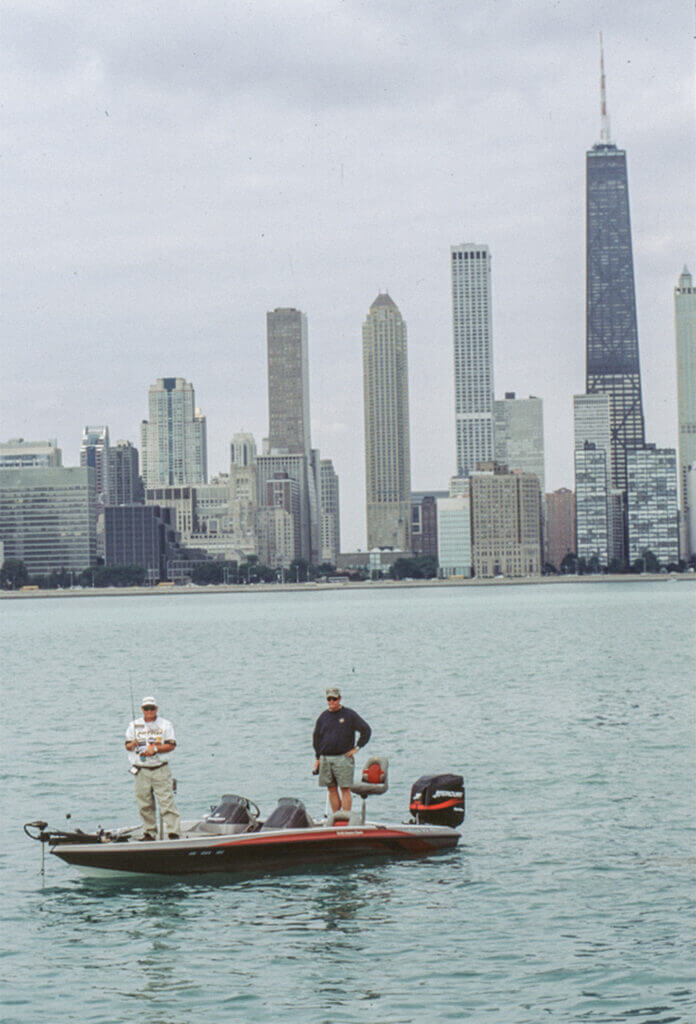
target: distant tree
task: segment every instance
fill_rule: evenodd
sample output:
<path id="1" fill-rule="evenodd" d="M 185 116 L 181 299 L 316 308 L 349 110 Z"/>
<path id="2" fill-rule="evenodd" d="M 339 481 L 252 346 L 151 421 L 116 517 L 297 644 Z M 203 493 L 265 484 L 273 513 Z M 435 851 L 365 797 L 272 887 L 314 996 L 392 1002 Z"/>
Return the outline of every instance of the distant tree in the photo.
<path id="1" fill-rule="evenodd" d="M 578 570 L 578 556 L 574 553 L 570 552 L 565 555 L 561 563 L 561 574 L 575 574 Z"/>
<path id="2" fill-rule="evenodd" d="M 611 574 L 621 574 L 627 572 L 627 565 L 617 557 L 611 559 L 607 568 L 607 572 Z"/>
<path id="3" fill-rule="evenodd" d="M 287 579 L 291 582 L 307 582 L 310 570 L 310 564 L 305 558 L 297 558 L 292 561 L 288 570 Z"/>
<path id="4" fill-rule="evenodd" d="M 668 564 L 666 568 L 668 573 L 680 573 L 684 571 L 685 565 L 684 561 L 680 559 L 680 563 L 676 563 L 672 562 Z"/>
<path id="5" fill-rule="evenodd" d="M 336 566 L 329 562 L 322 562 L 316 567 L 317 575 L 322 576 L 328 576 L 336 574 Z"/>
<path id="6" fill-rule="evenodd" d="M 576 557 L 576 573 L 580 575 L 585 575 L 588 571 L 587 560 L 582 556 Z"/>
<path id="7" fill-rule="evenodd" d="M 0 588 L 8 590 L 18 589 L 27 584 L 29 577 L 28 571 L 25 564 L 22 560 L 10 558 L 5 560 L 0 571 Z"/>
<path id="8" fill-rule="evenodd" d="M 192 582 L 198 585 L 221 584 L 224 580 L 224 568 L 222 562 L 210 561 L 196 566 L 191 574 L 191 578 Z"/>
<path id="9" fill-rule="evenodd" d="M 416 569 L 415 560 L 410 558 L 398 557 L 391 565 L 388 572 L 389 577 L 394 580 L 400 580 L 405 578 L 412 577 Z"/>
<path id="10" fill-rule="evenodd" d="M 421 578 L 430 579 L 438 577 L 439 563 L 436 557 L 432 555 L 421 555 L 415 559 L 417 571 L 419 575 L 414 574 L 414 578 Z"/>
<path id="11" fill-rule="evenodd" d="M 587 568 L 586 570 L 587 574 L 597 574 L 602 572 L 602 566 L 598 555 L 594 552 L 590 557 L 587 563 Z"/>
<path id="12" fill-rule="evenodd" d="M 650 550 L 648 549 L 643 552 L 643 557 L 645 565 L 645 571 L 649 573 L 658 573 L 660 570 L 660 563 L 658 557 Z"/>
<path id="13" fill-rule="evenodd" d="M 555 565 L 554 565 L 548 561 L 544 563 L 543 570 L 543 575 L 557 575 L 558 571 Z"/>

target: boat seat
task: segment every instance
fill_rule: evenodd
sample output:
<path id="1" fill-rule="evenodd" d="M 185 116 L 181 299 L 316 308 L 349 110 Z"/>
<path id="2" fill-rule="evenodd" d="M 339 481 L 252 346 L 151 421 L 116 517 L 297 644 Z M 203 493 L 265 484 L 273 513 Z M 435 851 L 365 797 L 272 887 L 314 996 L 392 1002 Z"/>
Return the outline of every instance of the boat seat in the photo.
<path id="1" fill-rule="evenodd" d="M 326 822 L 327 827 L 336 826 L 341 826 L 359 824 L 363 823 L 362 815 L 352 811 L 349 812 L 340 810 L 331 814 L 328 818 Z"/>
<path id="2" fill-rule="evenodd" d="M 363 769 L 360 782 L 354 783 L 351 787 L 351 791 L 360 796 L 364 800 L 370 795 L 384 794 L 388 788 L 388 759 L 372 755 L 367 761 Z"/>

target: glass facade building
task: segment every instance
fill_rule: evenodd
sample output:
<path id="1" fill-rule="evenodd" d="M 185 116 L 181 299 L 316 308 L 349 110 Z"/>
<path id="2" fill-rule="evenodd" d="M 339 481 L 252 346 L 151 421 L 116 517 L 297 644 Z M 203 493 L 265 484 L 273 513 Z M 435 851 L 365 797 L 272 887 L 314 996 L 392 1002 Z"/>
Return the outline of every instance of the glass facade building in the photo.
<path id="1" fill-rule="evenodd" d="M 46 574 L 59 570 L 80 571 L 96 564 L 96 524 L 94 470 L 90 468 L 39 467 L 19 470 L 7 469 L 0 471 L 0 537 L 4 544 L 4 557 L 22 560 L 31 574 Z"/>
<path id="2" fill-rule="evenodd" d="M 647 551 L 653 552 L 663 567 L 679 561 L 677 494 L 677 458 L 675 449 L 659 449 L 651 444 L 642 449 L 629 452 L 627 460 L 627 510 L 628 518 L 629 560 L 631 564 L 643 557 Z"/>
<path id="3" fill-rule="evenodd" d="M 626 491 L 626 453 L 644 444 L 644 429 L 627 172 L 626 153 L 607 140 L 593 146 L 586 156 L 586 390 L 588 394 L 599 393 L 608 394 L 611 399 L 611 486 Z"/>
<path id="4" fill-rule="evenodd" d="M 583 558 L 588 563 L 594 559 L 604 568 L 609 564 L 610 515 L 609 461 L 605 449 L 588 441 L 582 446 L 575 449 L 576 523 L 577 537 L 576 551 L 579 558 Z"/>

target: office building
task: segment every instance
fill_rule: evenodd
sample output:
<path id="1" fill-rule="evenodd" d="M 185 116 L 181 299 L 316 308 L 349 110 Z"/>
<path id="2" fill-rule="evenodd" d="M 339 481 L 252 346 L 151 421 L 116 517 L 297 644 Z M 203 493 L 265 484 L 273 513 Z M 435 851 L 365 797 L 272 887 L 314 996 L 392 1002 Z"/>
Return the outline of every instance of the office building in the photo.
<path id="1" fill-rule="evenodd" d="M 678 488 L 677 457 L 675 449 L 659 449 L 654 445 L 648 445 L 643 448 L 627 452 L 627 497 L 629 560 L 632 566 L 649 551 L 655 555 L 662 567 L 679 562 L 678 525 Z"/>
<path id="2" fill-rule="evenodd" d="M 261 562 L 272 568 L 288 569 L 295 558 L 300 538 L 300 488 L 298 482 L 283 471 L 278 471 L 265 484 L 264 500 L 259 512 L 259 554 Z"/>
<path id="3" fill-rule="evenodd" d="M 278 473 L 287 473 L 288 477 L 296 481 L 298 486 L 298 511 L 296 527 L 295 557 L 304 559 L 318 565 L 321 559 L 320 539 L 319 488 L 319 452 L 312 450 L 309 458 L 302 453 L 272 451 L 268 454 L 258 455 L 256 461 L 257 491 L 259 498 L 259 516 L 267 499 L 267 483 Z"/>
<path id="4" fill-rule="evenodd" d="M 320 494 L 321 516 L 321 561 L 335 566 L 340 549 L 340 517 L 339 494 L 339 480 L 331 459 L 320 459 Z"/>
<path id="5" fill-rule="evenodd" d="M 182 557 L 174 527 L 172 509 L 139 503 L 105 507 L 104 515 L 105 564 L 110 567 L 121 566 L 139 566 L 147 569 L 151 582 L 167 579 L 167 567 L 170 559 Z"/>
<path id="6" fill-rule="evenodd" d="M 411 501 L 407 338 L 406 325 L 397 306 L 388 294 L 380 293 L 372 304 L 363 326 L 362 335 L 367 525 L 367 545 L 369 549 L 387 547 L 410 551 Z"/>
<path id="7" fill-rule="evenodd" d="M 573 399 L 575 464 L 576 523 L 576 554 L 587 561 L 594 556 L 604 566 L 612 565 L 616 567 L 625 563 L 624 528 L 625 524 L 624 491 L 612 487 L 611 476 L 612 444 L 611 396 L 607 394 L 575 395 Z"/>
<path id="8" fill-rule="evenodd" d="M 493 404 L 494 414 L 494 461 L 502 465 L 506 465 L 511 472 L 517 470 L 534 474 L 538 479 L 542 495 L 545 491 L 544 429 L 543 420 L 543 404 L 542 399 L 532 396 L 526 399 L 516 398 L 515 392 L 506 392 L 503 400 L 495 400 Z"/>
<path id="9" fill-rule="evenodd" d="M 25 441 L 22 437 L 4 442 L 0 442 L 0 470 L 7 469 L 45 468 L 62 466 L 62 454 L 55 440 L 39 441 Z"/>
<path id="10" fill-rule="evenodd" d="M 610 561 L 609 553 L 610 531 L 610 501 L 611 493 L 609 484 L 610 468 L 606 450 L 586 441 L 582 448 L 576 447 L 574 455 L 576 500 L 576 554 L 594 568 L 607 567 Z"/>
<path id="11" fill-rule="evenodd" d="M 685 559 L 696 553 L 696 535 L 690 525 L 696 511 L 689 503 L 687 477 L 690 466 L 696 466 L 696 289 L 693 285 L 692 276 L 685 265 L 674 292 L 675 312 L 676 354 L 679 434 L 678 440 L 679 477 L 681 520 L 681 552 Z"/>
<path id="12" fill-rule="evenodd" d="M 193 385 L 181 378 L 162 378 L 149 388 L 149 419 L 141 423 L 141 447 L 142 475 L 146 489 L 160 487 L 201 484 L 207 482 L 207 454 L 206 419 L 196 407 Z"/>
<path id="13" fill-rule="evenodd" d="M 611 432 L 610 487 L 622 492 L 626 491 L 626 457 L 630 450 L 642 447 L 645 441 L 641 386 L 626 154 L 611 141 L 607 112 L 603 57 L 601 63 L 601 140 L 586 154 L 586 393 L 610 395 Z"/>
<path id="14" fill-rule="evenodd" d="M 110 480 L 109 505 L 120 505 L 143 504 L 144 500 L 144 491 L 143 482 L 139 472 L 139 455 L 138 450 L 130 441 L 120 440 L 110 448 L 109 463 L 109 476 Z"/>
<path id="15" fill-rule="evenodd" d="M 435 501 L 437 528 L 439 574 L 443 579 L 455 576 L 468 577 L 472 576 L 471 507 L 470 494 L 460 493 L 453 497 L 438 497 Z"/>
<path id="16" fill-rule="evenodd" d="M 570 554 L 576 554 L 576 512 L 575 495 L 573 491 L 566 488 L 561 488 L 553 492 L 546 494 L 545 507 L 546 516 L 545 525 L 545 561 L 560 573 L 564 558 Z"/>
<path id="17" fill-rule="evenodd" d="M 230 512 L 233 522 L 233 529 L 238 547 L 248 556 L 258 554 L 258 512 L 257 449 L 253 435 L 246 433 L 233 434 L 230 448 L 231 458 L 229 478 L 230 490 Z"/>
<path id="18" fill-rule="evenodd" d="M 542 553 L 540 523 L 541 509 L 541 492 L 535 474 L 510 472 L 503 466 L 492 462 L 480 464 L 480 468 L 470 475 L 472 556 L 474 575 L 485 578 L 498 576 L 517 577 L 540 574 L 542 569 Z"/>
<path id="19" fill-rule="evenodd" d="M 411 491 L 411 548 L 414 556 L 431 556 L 438 559 L 438 520 L 437 499 L 449 497 L 449 492 L 440 490 L 429 491 Z"/>
<path id="20" fill-rule="evenodd" d="M 96 528 L 94 468 L 67 468 L 51 466 L 3 470 L 0 474 L 0 536 L 4 543 L 5 559 L 18 559 L 24 562 L 30 574 L 47 574 L 57 570 L 80 571 L 96 564 Z"/>
<path id="21" fill-rule="evenodd" d="M 110 504 L 110 458 L 109 431 L 107 426 L 87 426 L 83 429 L 80 451 L 80 466 L 94 468 L 95 493 L 97 512 L 101 512 L 106 504 Z"/>
<path id="22" fill-rule="evenodd" d="M 269 445 L 271 450 L 286 450 L 291 453 L 300 453 L 309 456 L 311 446 L 310 435 L 308 342 L 307 316 L 295 308 L 278 308 L 267 314 L 267 346 L 269 413 Z"/>
<path id="23" fill-rule="evenodd" d="M 491 300 L 491 258 L 487 245 L 463 244 L 451 247 L 451 269 L 454 352 L 456 446 L 457 476 L 468 476 L 481 462 L 490 462 L 494 456 L 494 435 L 493 402 L 494 393 Z"/>
<path id="24" fill-rule="evenodd" d="M 179 486 L 175 487 L 161 487 L 147 488 L 145 492 L 145 504 L 169 508 L 172 513 L 172 523 L 177 533 L 183 538 L 198 531 L 198 523 L 196 513 L 196 493 L 195 488 L 188 486 Z"/>
<path id="25" fill-rule="evenodd" d="M 257 483 L 260 507 L 264 507 L 266 482 L 277 472 L 285 472 L 299 484 L 300 533 L 296 555 L 318 565 L 321 557 L 320 462 L 318 451 L 311 449 L 307 316 L 294 308 L 278 308 L 267 314 L 267 345 L 269 412 L 269 431 L 267 447 L 263 455 L 257 457 Z"/>

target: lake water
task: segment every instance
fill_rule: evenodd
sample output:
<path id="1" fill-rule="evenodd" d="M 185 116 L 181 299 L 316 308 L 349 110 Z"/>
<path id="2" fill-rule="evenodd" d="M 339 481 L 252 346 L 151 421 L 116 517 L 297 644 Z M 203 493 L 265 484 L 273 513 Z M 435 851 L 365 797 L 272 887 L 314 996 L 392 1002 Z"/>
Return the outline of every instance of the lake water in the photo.
<path id="1" fill-rule="evenodd" d="M 696 584 L 663 582 L 575 585 L 27 600 L 0 602 L 3 681 L 2 787 L 3 1021 L 65 1024 L 283 1022 L 386 1024 L 472 1020 L 475 1024 L 561 1022 L 692 1022 L 696 1019 L 694 773 Z M 425 771 L 457 771 L 466 775 L 468 814 L 460 849 L 443 857 L 244 880 L 89 882 L 52 856 L 41 886 L 39 844 L 25 839 L 20 825 L 38 817 L 60 827 L 68 811 L 84 829 L 138 821 L 122 740 L 132 703 L 152 691 L 177 730 L 178 805 L 184 817 L 197 817 L 224 792 L 243 792 L 269 812 L 280 795 L 299 796 L 317 816 L 325 804 L 312 772 L 311 732 L 331 682 L 374 728 L 368 751 L 390 757 L 390 790 L 369 804 L 372 817 L 405 820 L 411 783 Z"/>

